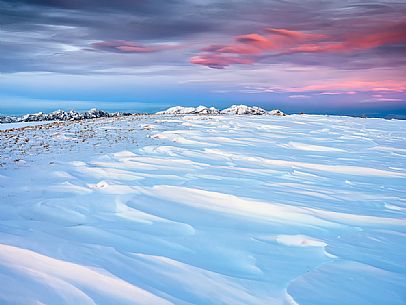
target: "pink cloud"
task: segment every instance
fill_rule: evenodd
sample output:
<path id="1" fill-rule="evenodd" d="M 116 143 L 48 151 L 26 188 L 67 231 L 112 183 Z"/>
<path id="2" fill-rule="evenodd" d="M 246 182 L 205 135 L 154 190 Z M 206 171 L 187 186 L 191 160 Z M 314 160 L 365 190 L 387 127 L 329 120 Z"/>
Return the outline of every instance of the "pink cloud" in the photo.
<path id="1" fill-rule="evenodd" d="M 358 32 L 352 33 L 339 42 L 318 42 L 310 44 L 303 44 L 291 49 L 294 52 L 340 52 L 351 51 L 375 48 L 389 44 L 406 42 L 406 23 L 402 23 L 386 28 L 377 30 L 372 33 L 364 32 Z"/>
<path id="2" fill-rule="evenodd" d="M 402 23 L 376 30 L 371 29 L 367 32 L 359 32 L 351 33 L 346 36 L 335 37 L 330 35 L 289 30 L 288 29 L 268 28 L 264 29 L 264 34 L 253 33 L 235 36 L 232 44 L 212 45 L 201 50 L 205 52 L 197 55 L 200 57 L 215 57 L 214 55 L 220 55 L 224 53 L 237 55 L 231 59 L 237 63 L 244 62 L 244 64 L 255 63 L 259 57 L 258 55 L 269 54 L 285 54 L 287 55 L 297 53 L 333 53 L 350 52 L 375 48 L 389 44 L 406 42 L 406 23 Z M 223 67 L 234 63 L 230 62 L 229 64 L 223 65 Z M 246 59 L 249 54 L 250 60 Z M 214 66 L 206 65 L 210 67 Z"/>
<path id="3" fill-rule="evenodd" d="M 346 79 L 337 80 L 315 81 L 307 85 L 293 87 L 289 86 L 265 87 L 259 87 L 251 88 L 261 92 L 281 92 L 290 93 L 289 98 L 306 98 L 309 94 L 326 95 L 353 95 L 362 92 L 370 92 L 374 98 L 387 98 L 386 94 L 393 94 L 406 92 L 406 81 L 400 80 L 384 80 L 378 81 L 374 80 Z"/>
<path id="4" fill-rule="evenodd" d="M 204 53 L 199 54 L 191 59 L 191 63 L 195 63 L 205 65 L 212 68 L 224 67 L 234 63 L 241 64 L 248 64 L 256 62 L 254 57 L 249 59 L 241 56 L 250 55 L 260 55 L 269 52 L 277 52 L 275 53 L 287 52 L 292 47 L 305 40 L 323 39 L 328 37 L 324 35 L 305 33 L 283 29 L 269 28 L 265 30 L 266 36 L 256 33 L 234 36 L 234 42 L 229 44 L 221 44 L 211 45 L 205 48 L 201 49 Z M 211 64 L 212 61 L 221 61 L 225 58 L 225 64 L 215 65 Z M 224 53 L 237 55 L 232 57 L 223 57 Z M 207 62 L 210 64 L 205 64 Z"/>
<path id="5" fill-rule="evenodd" d="M 298 31 L 294 31 L 286 29 L 270 28 L 266 28 L 265 30 L 267 33 L 288 37 L 292 39 L 301 40 L 319 40 L 328 38 L 328 36 L 323 34 L 306 33 Z"/>
<path id="6" fill-rule="evenodd" d="M 354 91 L 388 91 L 399 92 L 406 91 L 406 81 L 401 81 L 387 80 L 377 81 L 355 80 L 346 80 L 342 81 L 333 81 L 322 83 L 305 86 L 298 88 L 294 88 L 290 90 L 295 92 L 314 91 L 327 91 L 334 90 L 335 92 L 340 91 L 345 91 L 341 93 L 350 94 L 354 94 Z"/>
<path id="7" fill-rule="evenodd" d="M 379 47 L 387 44 L 396 43 L 406 42 L 406 22 L 401 23 L 393 25 L 376 31 L 372 33 L 358 33 L 349 37 L 345 43 L 346 46 L 353 48 L 359 48 L 363 49 Z"/>
<path id="8" fill-rule="evenodd" d="M 265 36 L 257 33 L 252 33 L 243 35 L 239 35 L 234 38 L 235 43 L 219 45 L 212 45 L 206 48 L 203 48 L 202 51 L 216 53 L 245 54 L 260 54 L 269 51 L 279 51 L 286 50 L 291 46 L 297 44 L 297 41 L 320 39 L 328 37 L 325 35 L 306 33 L 295 31 L 291 31 L 284 29 L 267 28 L 265 31 L 269 35 Z"/>
<path id="9" fill-rule="evenodd" d="M 328 91 L 324 92 L 318 93 L 320 95 L 339 95 L 343 94 L 352 95 L 358 93 L 354 91 L 341 92 L 343 91 L 339 92 L 335 92 Z"/>
<path id="10" fill-rule="evenodd" d="M 262 48 L 266 48 L 272 46 L 273 42 L 268 38 L 262 35 L 255 33 L 250 33 L 252 34 L 240 35 L 234 38 L 238 42 L 246 44 L 255 45 Z"/>
<path id="11" fill-rule="evenodd" d="M 378 100 L 376 101 L 391 102 L 400 102 L 405 100 L 398 98 L 379 98 L 375 100 Z"/>
<path id="12" fill-rule="evenodd" d="M 334 52 L 341 51 L 345 49 L 342 43 L 316 43 L 312 44 L 303 44 L 296 47 L 290 48 L 289 51 L 298 53 L 302 53 L 323 52 Z"/>

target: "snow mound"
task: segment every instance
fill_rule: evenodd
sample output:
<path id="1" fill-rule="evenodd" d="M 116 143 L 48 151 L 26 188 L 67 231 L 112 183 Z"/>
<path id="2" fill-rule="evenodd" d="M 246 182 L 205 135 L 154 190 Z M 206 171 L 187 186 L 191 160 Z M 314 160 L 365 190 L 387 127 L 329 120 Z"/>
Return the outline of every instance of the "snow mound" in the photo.
<path id="1" fill-rule="evenodd" d="M 281 116 L 285 116 L 287 115 L 278 109 L 275 109 L 270 111 L 269 112 L 270 115 Z"/>
<path id="2" fill-rule="evenodd" d="M 232 106 L 221 111 L 222 114 L 231 114 L 242 115 L 246 114 L 253 115 L 262 115 L 267 114 L 267 111 L 259 107 L 254 106 L 252 107 L 244 105 L 232 105 Z"/>
<path id="3" fill-rule="evenodd" d="M 196 113 L 201 114 L 218 114 L 220 111 L 217 109 L 213 107 L 207 108 L 209 107 L 203 106 L 199 106 L 195 109 Z"/>
<path id="4" fill-rule="evenodd" d="M 287 246 L 308 247 L 324 247 L 328 244 L 318 239 L 312 238 L 308 236 L 302 235 L 298 234 L 300 235 L 280 235 L 276 236 L 275 240 L 280 244 L 286 245 Z"/>

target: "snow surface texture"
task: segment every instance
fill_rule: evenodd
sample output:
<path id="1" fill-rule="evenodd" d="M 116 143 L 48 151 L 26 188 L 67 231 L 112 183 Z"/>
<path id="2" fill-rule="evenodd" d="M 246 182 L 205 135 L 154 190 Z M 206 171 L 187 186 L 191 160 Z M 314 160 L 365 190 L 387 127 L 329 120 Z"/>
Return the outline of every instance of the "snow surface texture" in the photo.
<path id="1" fill-rule="evenodd" d="M 106 118 L 89 121 L 55 123 L 0 132 L 0 276 L 0 304 L 46 305 L 129 304 L 222 304 L 242 305 L 259 304 L 292 305 L 400 305 L 406 303 L 406 205 L 405 194 L 406 122 L 342 117 L 312 116 L 210 116 L 191 115 Z"/>

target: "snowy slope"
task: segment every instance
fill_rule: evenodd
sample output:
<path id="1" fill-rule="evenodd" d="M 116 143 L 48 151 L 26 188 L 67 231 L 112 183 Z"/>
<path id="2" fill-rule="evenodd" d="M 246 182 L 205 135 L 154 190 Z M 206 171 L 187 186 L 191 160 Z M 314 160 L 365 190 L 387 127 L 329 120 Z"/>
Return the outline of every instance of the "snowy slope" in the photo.
<path id="1" fill-rule="evenodd" d="M 406 121 L 318 116 L 208 116 L 190 115 L 107 118 L 86 121 L 57 123 L 0 133 L 0 304 L 86 305 L 91 304 L 189 304 L 367 305 L 406 304 Z"/>

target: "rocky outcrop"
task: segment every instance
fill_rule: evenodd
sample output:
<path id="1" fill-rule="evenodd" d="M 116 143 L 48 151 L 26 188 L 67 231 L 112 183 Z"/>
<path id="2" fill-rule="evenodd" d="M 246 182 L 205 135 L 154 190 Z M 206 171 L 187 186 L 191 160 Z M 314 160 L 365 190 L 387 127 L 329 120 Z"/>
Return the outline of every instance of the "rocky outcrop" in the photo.
<path id="1" fill-rule="evenodd" d="M 0 123 L 10 123 L 17 122 L 17 117 L 13 116 L 6 116 L 0 115 Z"/>
<path id="2" fill-rule="evenodd" d="M 131 115 L 130 113 L 121 113 L 123 112 L 110 113 L 100 110 L 94 108 L 82 113 L 75 111 L 67 111 L 59 110 L 46 114 L 41 112 L 33 114 L 27 114 L 20 117 L 10 116 L 0 116 L 0 123 L 26 122 L 45 121 L 71 121 L 87 119 L 92 119 L 106 117 L 124 116 Z"/>

